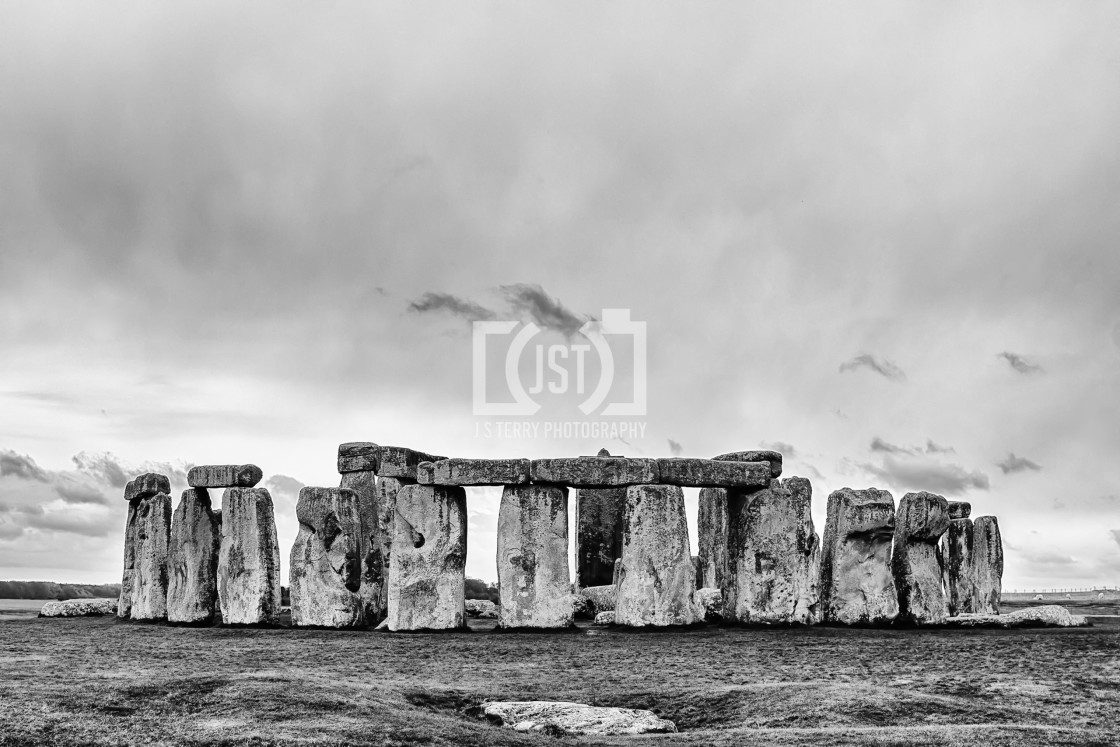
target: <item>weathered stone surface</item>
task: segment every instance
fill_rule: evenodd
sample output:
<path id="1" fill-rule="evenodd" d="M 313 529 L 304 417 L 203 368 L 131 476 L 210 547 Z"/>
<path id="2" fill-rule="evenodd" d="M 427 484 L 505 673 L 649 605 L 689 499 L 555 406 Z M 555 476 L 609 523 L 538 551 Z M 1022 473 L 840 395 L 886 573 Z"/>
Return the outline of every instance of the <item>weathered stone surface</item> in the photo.
<path id="1" fill-rule="evenodd" d="M 585 599 L 592 613 L 596 614 L 605 611 L 614 611 L 616 604 L 616 588 L 614 584 L 600 586 L 588 587 L 579 590 L 579 596 Z"/>
<path id="2" fill-rule="evenodd" d="M 520 702 L 488 702 L 483 704 L 484 714 L 491 720 L 518 731 L 547 731 L 552 734 L 609 736 L 614 735 L 631 735 L 649 733 L 676 733 L 676 728 L 673 722 L 661 718 L 650 711 L 618 708 L 596 707 L 578 703 L 546 701 L 524 701 Z"/>
<path id="3" fill-rule="evenodd" d="M 971 513 L 971 504 L 967 502 L 952 501 L 948 501 L 948 511 L 950 519 L 960 519 L 969 518 Z"/>
<path id="4" fill-rule="evenodd" d="M 402 488 L 409 484 L 415 484 L 404 478 L 387 477 L 377 476 L 376 481 L 377 510 L 379 535 L 381 539 L 381 550 L 383 565 L 382 588 L 379 617 L 383 619 L 388 611 L 388 593 L 389 571 L 394 530 L 394 521 L 396 513 L 396 498 Z"/>
<path id="5" fill-rule="evenodd" d="M 38 616 L 43 617 L 79 617 L 92 616 L 115 615 L 118 609 L 118 600 L 112 599 L 73 599 L 62 601 L 50 601 L 45 603 Z"/>
<path id="6" fill-rule="evenodd" d="M 724 621 L 724 599 L 722 591 L 717 588 L 701 588 L 696 591 L 695 596 L 698 603 L 704 612 L 704 621 L 711 623 L 718 623 Z"/>
<path id="7" fill-rule="evenodd" d="M 464 626 L 465 561 L 467 548 L 467 520 L 465 492 L 462 487 L 406 485 L 397 493 L 388 588 L 388 628 L 392 631 L 460 628 Z"/>
<path id="8" fill-rule="evenodd" d="M 622 457 L 583 457 L 532 460 L 530 468 L 532 482 L 557 484 L 577 488 L 614 487 L 657 483 L 659 476 L 656 459 L 634 459 Z"/>
<path id="9" fill-rule="evenodd" d="M 698 544 L 697 569 L 697 588 L 726 588 L 728 572 L 728 490 L 723 488 L 702 488 L 699 493 L 699 500 L 697 522 Z"/>
<path id="10" fill-rule="evenodd" d="M 897 593 L 890 567 L 890 561 L 895 519 L 894 499 L 889 492 L 873 488 L 862 490 L 844 488 L 829 495 L 821 564 L 821 608 L 823 621 L 846 624 L 881 624 L 893 621 L 898 613 Z"/>
<path id="11" fill-rule="evenodd" d="M 443 460 L 447 457 L 419 452 L 405 447 L 387 446 L 380 447 L 379 464 L 377 473 L 379 477 L 391 477 L 400 478 L 408 482 L 417 482 L 417 467 L 422 462 L 434 462 Z"/>
<path id="12" fill-rule="evenodd" d="M 132 501 L 150 497 L 162 493 L 169 495 L 171 490 L 169 480 L 165 475 L 154 473 L 144 473 L 129 481 L 126 485 L 124 491 L 124 497 L 126 501 Z"/>
<path id="13" fill-rule="evenodd" d="M 452 458 L 434 462 L 422 462 L 417 469 L 417 483 L 422 484 L 461 486 L 480 486 L 521 485 L 529 482 L 529 467 L 530 463 L 528 459 L 470 459 Z"/>
<path id="14" fill-rule="evenodd" d="M 124 536 L 122 585 L 118 599 L 117 616 L 123 619 L 129 619 L 131 612 L 135 571 L 137 519 L 139 501 L 129 501 Z"/>
<path id="15" fill-rule="evenodd" d="M 223 492 L 222 540 L 219 558 L 218 587 L 223 623 L 231 625 L 275 624 L 281 611 L 280 553 L 277 536 L 272 498 L 266 488 L 230 487 Z"/>
<path id="16" fill-rule="evenodd" d="M 359 592 L 361 584 L 361 548 L 362 526 L 358 496 L 354 491 L 343 488 L 303 487 L 300 491 L 296 507 L 299 530 L 291 551 L 289 570 L 292 625 L 337 628 L 350 628 L 362 625 L 366 620 Z"/>
<path id="17" fill-rule="evenodd" d="M 493 602 L 489 600 L 467 599 L 465 602 L 465 611 L 468 617 L 474 618 L 491 619 L 497 619 L 499 615 L 498 606 Z"/>
<path id="18" fill-rule="evenodd" d="M 999 614 L 1002 589 L 1002 578 L 1004 561 L 1002 541 L 996 516 L 980 516 L 974 522 L 974 540 L 972 560 L 976 587 L 976 612 L 980 614 Z"/>
<path id="19" fill-rule="evenodd" d="M 975 571 L 973 563 L 974 529 L 972 520 L 968 518 L 950 519 L 948 530 L 942 539 L 941 552 L 944 572 L 943 577 L 949 616 L 974 613 L 977 607 L 977 593 Z"/>
<path id="20" fill-rule="evenodd" d="M 221 543 L 221 511 L 212 510 L 210 497 L 205 488 L 191 488 L 184 491 L 172 517 L 170 548 L 170 575 L 167 606 L 168 620 L 173 623 L 202 623 L 213 619 L 218 610 L 217 572 Z"/>
<path id="21" fill-rule="evenodd" d="M 772 478 L 778 478 L 782 474 L 783 464 L 783 456 L 778 452 L 770 450 L 748 450 L 723 454 L 712 458 L 718 461 L 763 462 L 769 462 Z"/>
<path id="22" fill-rule="evenodd" d="M 204 465 L 193 467 L 188 471 L 188 485 L 192 487 L 217 488 L 240 487 L 253 487 L 259 483 L 263 476 L 262 470 L 254 464 L 244 465 Z"/>
<path id="23" fill-rule="evenodd" d="M 724 599 L 724 616 L 727 621 L 748 624 L 813 624 L 820 621 L 820 544 L 811 515 L 812 488 L 808 479 L 797 477 L 773 479 L 767 489 L 753 492 L 728 490 L 728 567 Z"/>
<path id="24" fill-rule="evenodd" d="M 948 502 L 941 496 L 926 492 L 906 493 L 901 500 L 897 511 L 893 545 L 892 570 L 899 601 L 898 619 L 912 624 L 940 624 L 948 617 L 948 607 L 943 588 L 942 562 L 938 552 L 938 542 L 950 524 Z"/>
<path id="25" fill-rule="evenodd" d="M 952 626 L 969 627 L 1016 628 L 1039 627 L 1085 627 L 1090 625 L 1084 616 L 1074 615 L 1061 605 L 1047 605 L 1036 607 L 1026 608 L 1006 614 L 965 614 L 948 618 L 947 623 Z"/>
<path id="26" fill-rule="evenodd" d="M 169 550 L 172 507 L 170 496 L 162 493 L 138 501 L 136 516 L 135 552 L 134 574 L 132 578 L 132 588 L 130 618 L 134 620 L 163 620 L 167 618 L 167 596 L 169 576 Z"/>
<path id="27" fill-rule="evenodd" d="M 378 503 L 377 478 L 371 470 L 342 473 L 340 488 L 351 490 L 357 495 L 361 526 L 359 549 L 361 564 L 361 583 L 358 593 L 362 606 L 365 625 L 374 625 L 384 617 L 387 601 L 386 594 L 387 570 L 383 553 L 389 536 L 383 534 Z"/>
<path id="28" fill-rule="evenodd" d="M 663 484 L 690 487 L 756 488 L 768 485 L 770 480 L 770 467 L 768 462 L 748 462 L 725 460 L 714 460 L 687 458 L 662 458 L 657 460 L 659 476 L 658 483 Z"/>
<path id="29" fill-rule="evenodd" d="M 348 442 L 339 445 L 337 459 L 337 471 L 341 474 L 353 472 L 378 472 L 380 449 L 377 444 L 370 442 Z"/>
<path id="30" fill-rule="evenodd" d="M 503 628 L 563 628 L 572 626 L 573 616 L 568 561 L 568 491 L 564 487 L 548 485 L 508 485 L 503 491 L 499 511 L 497 533 L 498 582 L 500 599 L 499 612 L 499 626 Z"/>
<path id="31" fill-rule="evenodd" d="M 575 491 L 576 552 L 575 563 L 576 585 L 580 588 L 614 584 L 615 561 L 621 557 L 623 523 L 626 503 L 626 488 L 608 488 L 604 489 L 584 488 Z"/>
<path id="32" fill-rule="evenodd" d="M 613 625 L 615 622 L 615 610 L 610 610 L 597 613 L 594 618 L 593 624 L 598 625 Z"/>
<path id="33" fill-rule="evenodd" d="M 631 626 L 657 626 L 690 625 L 703 620 L 703 611 L 694 600 L 695 578 L 690 552 L 683 493 L 681 487 L 661 485 L 630 486 L 628 492 L 623 536 L 622 565 L 617 586 L 615 616 L 616 624 Z"/>

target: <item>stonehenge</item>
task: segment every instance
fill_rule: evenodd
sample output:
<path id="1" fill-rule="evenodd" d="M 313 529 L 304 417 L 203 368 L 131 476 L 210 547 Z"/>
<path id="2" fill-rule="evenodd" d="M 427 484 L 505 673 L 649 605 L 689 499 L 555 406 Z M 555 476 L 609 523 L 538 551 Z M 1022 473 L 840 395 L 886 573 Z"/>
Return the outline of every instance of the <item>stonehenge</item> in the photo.
<path id="1" fill-rule="evenodd" d="M 937 545 L 950 524 L 948 503 L 944 497 L 926 492 L 905 494 L 899 503 L 896 518 L 891 568 L 898 595 L 898 620 L 916 624 L 941 624 L 948 618 L 948 607 L 943 588 L 942 559 Z"/>
<path id="2" fill-rule="evenodd" d="M 198 624 L 211 621 L 218 611 L 217 575 L 221 543 L 221 511 L 212 510 L 210 496 L 205 488 L 190 488 L 184 490 L 172 518 L 170 544 L 170 577 L 167 595 L 167 615 L 169 623 Z"/>
<path id="3" fill-rule="evenodd" d="M 851 625 L 873 625 L 893 622 L 898 613 L 898 597 L 891 569 L 891 553 L 895 524 L 895 508 L 893 498 L 889 492 L 872 488 L 861 490 L 842 488 L 829 495 L 820 570 L 822 621 Z"/>
<path id="4" fill-rule="evenodd" d="M 630 458 L 608 454 L 541 459 L 451 458 L 369 442 L 347 442 L 337 448 L 338 487 L 302 487 L 295 511 L 299 529 L 289 555 L 290 624 L 297 627 L 386 629 L 390 631 L 456 630 L 466 627 L 467 488 L 502 487 L 497 524 L 497 605 L 482 615 L 473 599 L 470 618 L 494 617 L 504 630 L 563 629 L 594 614 L 613 625 L 640 628 L 703 624 L 778 625 L 951 625 L 961 615 L 998 615 L 1003 566 L 1002 542 L 996 517 L 971 518 L 971 505 L 926 492 L 907 493 L 896 507 L 891 493 L 876 488 L 835 490 L 829 495 L 823 541 L 819 540 L 811 513 L 812 485 L 802 477 L 782 477 L 782 454 L 764 450 L 729 452 L 714 458 Z M 128 481 L 122 589 L 115 608 L 121 618 L 183 624 L 282 625 L 280 553 L 272 500 L 258 466 L 233 464 L 193 466 L 173 517 L 168 477 L 148 472 Z M 697 557 L 691 554 L 683 488 L 699 488 Z M 575 502 L 575 584 L 569 570 L 569 494 Z M 212 507 L 210 489 L 224 488 L 221 511 Z"/>

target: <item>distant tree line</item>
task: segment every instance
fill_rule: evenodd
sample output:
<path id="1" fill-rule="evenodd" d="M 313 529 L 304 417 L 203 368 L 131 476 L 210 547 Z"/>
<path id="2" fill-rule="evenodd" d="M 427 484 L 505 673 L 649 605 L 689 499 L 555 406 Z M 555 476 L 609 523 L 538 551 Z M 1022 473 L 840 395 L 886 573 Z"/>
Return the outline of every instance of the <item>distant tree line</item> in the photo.
<path id="1" fill-rule="evenodd" d="M 499 601 L 499 595 L 498 588 L 496 583 L 488 583 L 480 579 L 468 578 L 465 581 L 465 599 L 471 599 L 488 600 L 497 604 Z"/>
<path id="2" fill-rule="evenodd" d="M 61 600 L 87 598 L 117 598 L 120 593 L 120 584 L 91 585 L 87 584 L 63 584 L 52 582 L 30 581 L 0 581 L 0 598 L 12 599 Z"/>

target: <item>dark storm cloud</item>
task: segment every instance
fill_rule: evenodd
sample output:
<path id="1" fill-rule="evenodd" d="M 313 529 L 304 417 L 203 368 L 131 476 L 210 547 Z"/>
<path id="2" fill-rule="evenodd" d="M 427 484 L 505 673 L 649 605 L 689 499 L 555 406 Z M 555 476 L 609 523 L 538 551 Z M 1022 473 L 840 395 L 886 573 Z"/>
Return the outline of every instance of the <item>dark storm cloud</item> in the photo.
<path id="1" fill-rule="evenodd" d="M 1020 472 L 1028 470 L 1035 471 L 1039 471 L 1043 468 L 1038 464 L 1026 458 L 1017 457 L 1014 453 L 1009 453 L 1007 458 L 997 464 L 1004 474 L 1008 474 Z"/>
<path id="2" fill-rule="evenodd" d="M 1005 360 L 1013 369 L 1022 374 L 1028 374 L 1039 373 L 1043 371 L 1041 366 L 1030 362 L 1020 355 L 1011 352 L 1005 351 L 996 356 Z"/>
<path id="3" fill-rule="evenodd" d="M 892 381 L 900 382 L 906 379 L 904 371 L 892 362 L 884 358 L 881 359 L 869 354 L 860 354 L 839 366 L 839 372 L 856 371 L 864 367 Z"/>
<path id="4" fill-rule="evenodd" d="M 47 473 L 36 465 L 33 459 L 28 456 L 18 454 L 12 451 L 0 451 L 0 476 L 9 475 L 42 482 L 48 481 Z"/>
<path id="5" fill-rule="evenodd" d="M 419 313 L 445 312 L 468 321 L 482 321 L 496 319 L 496 313 L 473 301 L 446 293 L 427 292 L 418 299 L 410 302 L 407 307 L 410 312 Z"/>
<path id="6" fill-rule="evenodd" d="M 556 331 L 568 337 L 574 336 L 591 317 L 575 313 L 564 305 L 560 300 L 549 295 L 539 284 L 518 283 L 510 285 L 502 285 L 499 289 L 514 311 L 527 316 L 541 328 Z"/>
<path id="7" fill-rule="evenodd" d="M 881 465 L 866 463 L 861 466 L 864 470 L 883 480 L 896 489 L 911 490 L 926 490 L 948 496 L 972 490 L 990 490 L 990 479 L 984 473 L 977 471 L 969 471 L 958 465 L 939 462 L 923 457 L 912 458 L 906 457 L 901 458 L 888 454 Z"/>
<path id="8" fill-rule="evenodd" d="M 792 444 L 780 441 L 760 442 L 760 448 L 776 451 L 782 454 L 783 458 L 787 458 L 791 459 L 795 457 L 797 452 L 795 446 Z"/>
<path id="9" fill-rule="evenodd" d="M 672 456 L 678 456 L 682 454 L 684 450 L 682 445 L 678 442 L 670 438 L 668 440 L 667 438 L 669 450 Z"/>

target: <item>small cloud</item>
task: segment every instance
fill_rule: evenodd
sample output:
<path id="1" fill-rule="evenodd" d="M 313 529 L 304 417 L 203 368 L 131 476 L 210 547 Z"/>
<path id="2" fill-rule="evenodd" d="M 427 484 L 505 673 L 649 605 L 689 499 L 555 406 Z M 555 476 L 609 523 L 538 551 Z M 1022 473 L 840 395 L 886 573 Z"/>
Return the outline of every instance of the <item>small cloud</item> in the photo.
<path id="1" fill-rule="evenodd" d="M 505 297 L 515 312 L 528 315 L 540 328 L 556 331 L 569 338 L 577 333 L 584 324 L 592 319 L 588 316 L 577 314 L 566 307 L 559 299 L 551 297 L 540 285 L 523 283 L 499 286 L 499 290 Z"/>
<path id="2" fill-rule="evenodd" d="M 788 458 L 793 459 L 796 455 L 796 450 L 794 445 L 779 441 L 773 441 L 771 442 L 764 442 L 760 443 L 760 448 L 776 451 L 782 454 L 784 458 Z"/>
<path id="3" fill-rule="evenodd" d="M 942 446 L 937 444 L 930 439 L 927 439 L 927 443 L 925 451 L 929 454 L 944 454 L 955 453 L 955 449 L 950 446 Z"/>
<path id="4" fill-rule="evenodd" d="M 884 459 L 882 467 L 872 464 L 860 464 L 864 470 L 886 482 L 897 489 L 927 490 L 935 493 L 951 495 L 971 490 L 990 490 L 989 477 L 980 471 L 968 471 L 958 465 L 932 461 L 924 457 L 914 458 L 907 457 L 900 459 L 889 453 Z"/>
<path id="5" fill-rule="evenodd" d="M 1109 530 L 1112 537 L 1119 547 L 1120 545 L 1120 529 L 1113 529 Z"/>
<path id="6" fill-rule="evenodd" d="M 1036 364 L 1031 363 L 1021 356 L 1012 352 L 1004 351 L 996 356 L 1004 359 L 1013 369 L 1022 374 L 1028 374 L 1039 373 L 1043 371 L 1042 367 Z"/>
<path id="7" fill-rule="evenodd" d="M 129 474 L 120 464 L 118 459 L 109 453 L 95 454 L 89 454 L 83 451 L 73 457 L 72 460 L 79 470 L 100 478 L 113 487 L 123 489 L 129 480 Z"/>
<path id="8" fill-rule="evenodd" d="M 109 499 L 96 486 L 68 479 L 59 479 L 54 486 L 55 492 L 68 504 L 85 504 L 110 505 Z"/>
<path id="9" fill-rule="evenodd" d="M 13 476 L 41 482 L 48 482 L 48 474 L 37 465 L 31 457 L 24 455 L 20 455 L 13 451 L 0 451 L 0 476 Z"/>
<path id="10" fill-rule="evenodd" d="M 871 442 L 869 447 L 871 451 L 892 454 L 904 454 L 911 455 L 915 452 L 908 448 L 889 443 L 878 437 L 874 437 Z"/>
<path id="11" fill-rule="evenodd" d="M 452 294 L 428 292 L 418 299 L 408 303 L 408 312 L 420 313 L 446 312 L 469 321 L 484 321 L 496 318 L 496 313 L 471 300 L 459 297 Z"/>
<path id="12" fill-rule="evenodd" d="M 886 359 L 880 359 L 868 354 L 861 354 L 842 364 L 839 368 L 839 372 L 855 371 L 862 368 L 866 368 L 890 380 L 900 382 L 906 379 L 905 373 L 894 363 Z"/>
<path id="13" fill-rule="evenodd" d="M 296 479 L 282 474 L 277 474 L 271 476 L 264 481 L 264 486 L 272 492 L 284 493 L 298 495 L 299 491 L 307 485 Z"/>
<path id="14" fill-rule="evenodd" d="M 1039 471 L 1043 468 L 1038 464 L 1028 459 L 1018 457 L 1013 453 L 1009 453 L 1008 457 L 996 465 L 1001 469 L 1004 474 L 1016 473 L 1028 470 Z"/>
<path id="15" fill-rule="evenodd" d="M 670 452 L 673 456 L 678 456 L 683 453 L 684 450 L 681 444 L 674 440 L 670 438 L 667 439 Z"/>
<path id="16" fill-rule="evenodd" d="M 1056 565 L 1063 566 L 1076 564 L 1078 561 L 1073 557 L 1048 548 L 1020 547 L 1009 547 L 1009 549 L 1013 549 L 1029 562 L 1034 564 L 1051 566 Z"/>

